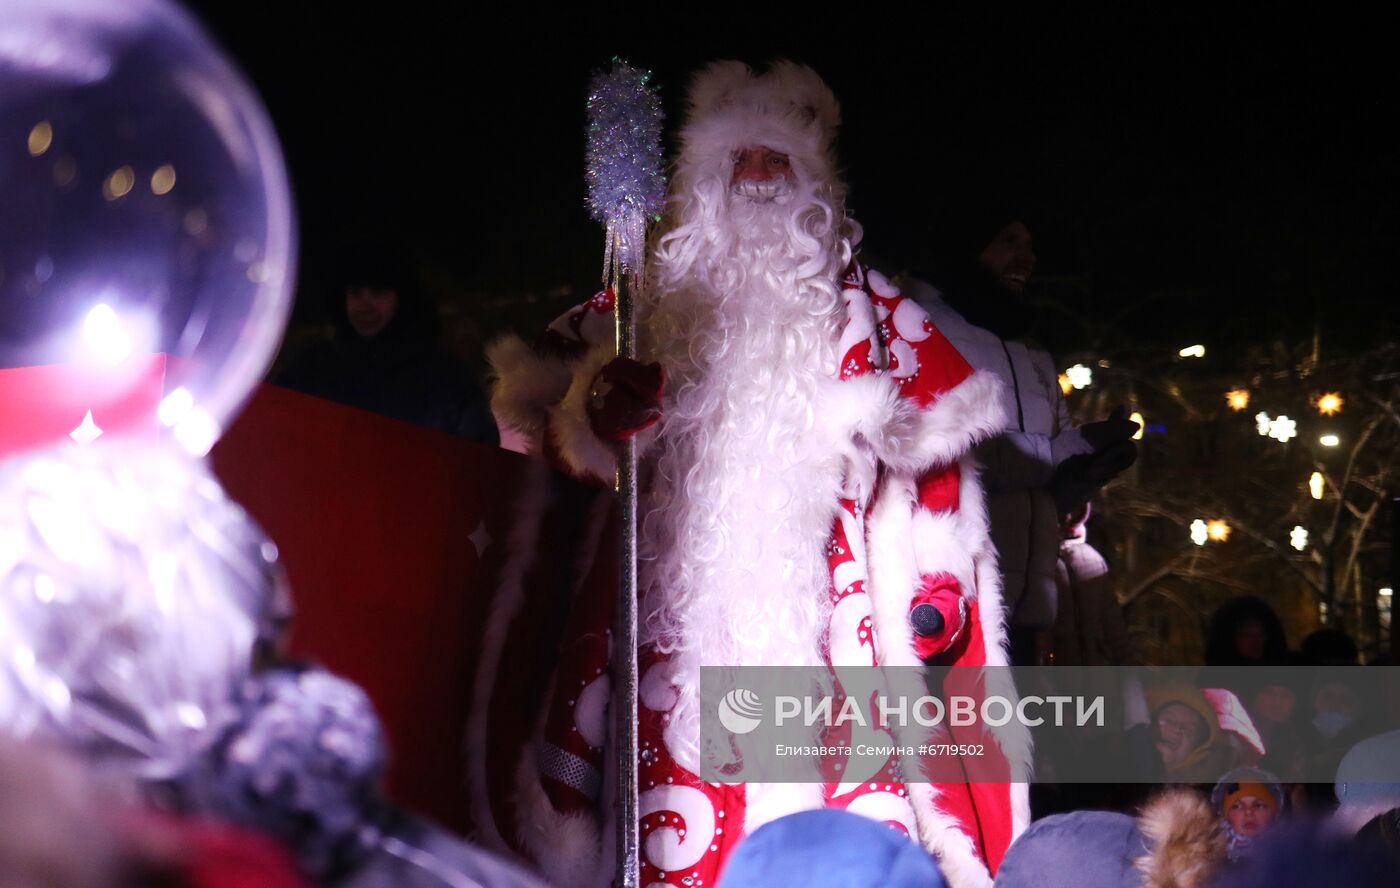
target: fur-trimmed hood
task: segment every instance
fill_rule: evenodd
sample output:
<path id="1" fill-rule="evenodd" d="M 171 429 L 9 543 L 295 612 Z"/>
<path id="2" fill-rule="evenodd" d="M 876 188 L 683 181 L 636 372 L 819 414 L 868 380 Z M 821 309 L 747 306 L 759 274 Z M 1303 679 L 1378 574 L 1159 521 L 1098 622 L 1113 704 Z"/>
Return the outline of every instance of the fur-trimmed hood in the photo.
<path id="1" fill-rule="evenodd" d="M 1226 861 L 1226 838 L 1220 821 L 1205 798 L 1200 793 L 1184 788 L 1172 788 L 1161 793 L 1148 802 L 1138 819 L 1138 826 L 1149 852 L 1134 863 L 1143 876 L 1142 888 L 1205 888 Z"/>
<path id="2" fill-rule="evenodd" d="M 995 888 L 1203 888 L 1210 885 L 1226 861 L 1225 840 L 1221 825 L 1204 796 L 1190 789 L 1168 788 L 1151 799 L 1136 820 L 1116 812 L 1084 810 L 1049 816 L 1034 823 L 1010 848 L 995 881 Z"/>
<path id="3" fill-rule="evenodd" d="M 817 181 L 831 181 L 835 176 L 834 140 L 840 120 L 839 106 L 832 92 L 812 68 L 785 60 L 775 61 L 765 73 L 755 74 L 747 65 L 733 60 L 713 62 L 697 73 L 690 87 L 687 119 L 680 133 L 681 147 L 676 185 L 683 190 L 699 178 L 718 174 L 727 180 L 736 150 L 760 144 L 787 155 L 803 171 Z"/>

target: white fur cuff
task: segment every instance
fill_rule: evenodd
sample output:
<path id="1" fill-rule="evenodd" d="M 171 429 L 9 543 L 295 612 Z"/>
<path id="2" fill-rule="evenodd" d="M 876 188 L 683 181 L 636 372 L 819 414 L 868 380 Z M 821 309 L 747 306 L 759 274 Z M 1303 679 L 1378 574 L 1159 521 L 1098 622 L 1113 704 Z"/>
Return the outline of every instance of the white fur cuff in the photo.
<path id="1" fill-rule="evenodd" d="M 507 335 L 487 345 L 485 354 L 492 371 L 491 409 L 500 421 L 530 438 L 532 447 L 537 446 L 544 428 L 547 409 L 564 397 L 569 387 L 570 375 L 568 366 L 562 359 L 539 354 L 516 335 Z"/>
<path id="2" fill-rule="evenodd" d="M 920 410 L 910 399 L 902 398 L 892 405 L 887 421 L 866 436 L 882 460 L 893 468 L 918 473 L 936 465 L 945 465 L 955 462 L 976 444 L 1002 430 L 1006 418 L 1001 397 L 1002 384 L 994 373 L 978 370 L 953 389 L 942 394 L 926 408 Z"/>
<path id="3" fill-rule="evenodd" d="M 565 814 L 555 809 L 544 792 L 536 763 L 537 747 L 533 744 L 524 750 L 516 775 L 517 833 L 526 853 L 549 883 L 567 888 L 583 888 L 599 884 L 604 875 L 601 871 L 602 833 L 596 818 L 587 813 Z"/>

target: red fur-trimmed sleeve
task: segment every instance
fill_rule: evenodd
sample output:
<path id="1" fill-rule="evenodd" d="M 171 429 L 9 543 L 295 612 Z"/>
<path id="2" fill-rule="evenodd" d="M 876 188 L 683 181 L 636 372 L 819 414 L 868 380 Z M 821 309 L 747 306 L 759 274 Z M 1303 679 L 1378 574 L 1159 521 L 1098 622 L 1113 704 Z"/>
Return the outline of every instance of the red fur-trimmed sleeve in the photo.
<path id="1" fill-rule="evenodd" d="M 881 460 L 892 468 L 920 476 L 920 501 L 925 500 L 924 486 L 932 485 L 946 492 L 956 490 L 956 476 L 939 478 L 949 467 L 953 467 L 974 445 L 1000 431 L 1005 420 L 1000 381 L 993 373 L 975 371 L 935 325 L 920 304 L 904 296 L 878 272 L 868 271 L 866 281 L 875 324 L 873 342 L 882 356 L 880 376 L 893 384 L 889 402 L 871 422 L 872 430 L 861 430 Z M 929 491 L 930 507 L 938 502 L 938 495 Z"/>

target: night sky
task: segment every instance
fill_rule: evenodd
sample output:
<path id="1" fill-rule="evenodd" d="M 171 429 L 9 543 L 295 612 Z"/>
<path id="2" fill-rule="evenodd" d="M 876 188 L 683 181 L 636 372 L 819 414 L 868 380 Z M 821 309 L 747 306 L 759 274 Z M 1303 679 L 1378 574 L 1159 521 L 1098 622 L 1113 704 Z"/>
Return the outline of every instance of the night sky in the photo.
<path id="1" fill-rule="evenodd" d="M 388 231 L 412 244 L 444 298 L 495 306 L 569 286 L 585 296 L 600 266 L 601 231 L 583 209 L 584 106 L 589 73 L 616 54 L 657 71 L 673 132 L 689 71 L 711 58 L 736 57 L 755 64 L 783 56 L 810 63 L 828 80 L 843 105 L 842 159 L 868 248 L 890 270 L 921 267 L 948 216 L 982 193 L 1013 198 L 1034 213 L 1046 284 L 1080 321 L 1114 316 L 1128 336 L 1226 343 L 1270 330 L 1302 333 L 1318 321 L 1327 337 L 1366 346 L 1392 333 L 1393 271 L 1400 242 L 1400 161 L 1392 134 L 1400 105 L 1387 28 L 1360 20 L 1229 21 L 1139 4 L 1134 11 L 1068 19 L 1053 14 L 895 13 L 856 3 L 845 18 L 797 24 L 800 6 L 714 5 L 688 18 L 657 5 L 614 12 L 581 5 L 566 15 L 519 3 L 490 24 L 464 4 L 397 2 L 375 6 L 254 2 L 192 4 L 262 92 L 282 138 L 297 192 L 303 245 L 298 317 L 307 321 L 330 285 L 340 245 L 367 232 Z M 1043 336 L 1053 347 L 1074 345 L 1075 329 L 1049 322 Z"/>

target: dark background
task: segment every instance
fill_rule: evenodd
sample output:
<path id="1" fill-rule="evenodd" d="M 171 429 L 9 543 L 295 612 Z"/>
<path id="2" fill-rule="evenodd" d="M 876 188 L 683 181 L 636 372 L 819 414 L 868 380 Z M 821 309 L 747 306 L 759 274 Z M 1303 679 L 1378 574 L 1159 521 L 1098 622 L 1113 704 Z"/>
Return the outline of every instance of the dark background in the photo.
<path id="1" fill-rule="evenodd" d="M 1010 196 L 1032 208 L 1042 261 L 1041 296 L 1063 310 L 1047 312 L 1037 334 L 1054 350 L 1080 347 L 1101 322 L 1142 341 L 1226 347 L 1267 334 L 1311 335 L 1364 348 L 1391 334 L 1392 271 L 1400 238 L 1395 199 L 1400 163 L 1392 133 L 1398 109 L 1389 28 L 1329 6 L 1317 18 L 1193 15 L 1145 3 L 1128 12 L 1089 16 L 1055 10 L 912 14 L 858 4 L 837 18 L 800 5 L 617 9 L 582 5 L 567 14 L 529 5 L 470 11 L 462 4 L 399 2 L 370 7 L 254 2 L 191 4 L 260 89 L 281 135 L 296 189 L 303 248 L 297 319 L 311 323 L 334 287 L 339 252 L 348 241 L 381 231 L 406 241 L 421 259 L 427 288 L 484 336 L 501 327 L 535 323 L 589 292 L 601 263 L 602 232 L 584 211 L 583 132 L 588 75 L 615 54 L 657 71 L 673 133 L 688 73 L 710 58 L 735 57 L 757 64 L 781 55 L 810 63 L 828 80 L 844 107 L 841 153 L 851 186 L 850 205 L 866 229 L 866 248 L 890 271 L 922 267 L 941 231 L 981 195 Z"/>

